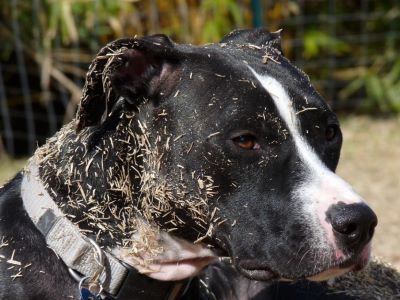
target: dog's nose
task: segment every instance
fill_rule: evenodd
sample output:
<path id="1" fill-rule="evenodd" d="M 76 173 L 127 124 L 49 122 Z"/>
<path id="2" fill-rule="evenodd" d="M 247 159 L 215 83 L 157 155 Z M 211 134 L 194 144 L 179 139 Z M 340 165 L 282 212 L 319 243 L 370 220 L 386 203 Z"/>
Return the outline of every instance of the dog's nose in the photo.
<path id="1" fill-rule="evenodd" d="M 355 251 L 360 250 L 370 241 L 374 233 L 374 230 L 377 224 L 377 217 L 370 207 L 363 203 L 348 204 L 340 203 L 333 206 L 327 211 L 327 219 L 330 221 L 338 243 L 346 249 Z"/>

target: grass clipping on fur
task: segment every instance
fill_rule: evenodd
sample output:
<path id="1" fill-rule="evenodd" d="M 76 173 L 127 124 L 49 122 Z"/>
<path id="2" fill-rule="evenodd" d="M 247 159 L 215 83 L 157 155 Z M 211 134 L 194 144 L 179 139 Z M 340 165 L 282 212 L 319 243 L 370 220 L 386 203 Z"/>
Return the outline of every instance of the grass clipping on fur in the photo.
<path id="1" fill-rule="evenodd" d="M 210 211 L 209 200 L 217 194 L 212 178 L 199 169 L 196 173 L 178 167 L 168 172 L 163 171 L 166 155 L 178 140 L 182 142 L 184 138 L 178 139 L 168 127 L 167 115 L 147 116 L 147 124 L 132 111 L 124 111 L 118 115 L 118 124 L 113 131 L 105 132 L 91 148 L 88 141 L 95 132 L 90 124 L 85 122 L 87 115 L 78 112 L 78 118 L 65 126 L 43 146 L 36 151 L 35 158 L 40 168 L 40 177 L 49 193 L 57 199 L 65 197 L 65 201 L 58 204 L 68 218 L 87 234 L 94 234 L 99 243 L 108 236 L 115 244 L 131 250 L 146 248 L 156 248 L 144 237 L 142 242 L 131 238 L 138 232 L 138 218 L 157 228 L 162 219 L 162 229 L 167 231 L 186 230 L 186 219 L 195 220 L 190 225 L 195 233 L 197 243 L 210 235 L 214 226 L 219 222 L 216 211 Z M 107 105 L 116 101 L 110 83 L 110 77 L 114 70 L 121 64 L 120 57 L 126 50 L 135 47 L 135 40 L 124 42 L 118 41 L 103 48 L 93 61 L 88 72 L 80 109 L 84 111 L 94 107 L 106 97 L 106 112 Z M 159 129 L 152 127 L 152 117 L 164 124 Z M 81 130 L 75 130 L 80 121 L 85 125 Z"/>
<path id="2" fill-rule="evenodd" d="M 336 278 L 333 282 L 329 284 L 329 289 L 332 294 L 342 294 L 354 297 L 357 299 L 380 299 L 384 300 L 395 299 L 400 299 L 400 273 L 389 265 L 378 260 L 374 260 L 364 270 L 357 272 L 351 272 L 343 276 Z"/>

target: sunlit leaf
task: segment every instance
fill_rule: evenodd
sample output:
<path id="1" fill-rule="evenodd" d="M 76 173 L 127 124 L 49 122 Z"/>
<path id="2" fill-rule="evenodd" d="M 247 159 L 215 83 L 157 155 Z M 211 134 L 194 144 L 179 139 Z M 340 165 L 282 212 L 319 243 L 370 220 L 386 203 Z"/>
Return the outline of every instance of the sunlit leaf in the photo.
<path id="1" fill-rule="evenodd" d="M 304 57 L 309 58 L 319 55 L 322 51 L 326 51 L 330 53 L 338 55 L 348 52 L 350 49 L 349 45 L 342 41 L 338 38 L 330 35 L 323 31 L 317 30 L 310 30 L 305 33 L 304 40 Z"/>

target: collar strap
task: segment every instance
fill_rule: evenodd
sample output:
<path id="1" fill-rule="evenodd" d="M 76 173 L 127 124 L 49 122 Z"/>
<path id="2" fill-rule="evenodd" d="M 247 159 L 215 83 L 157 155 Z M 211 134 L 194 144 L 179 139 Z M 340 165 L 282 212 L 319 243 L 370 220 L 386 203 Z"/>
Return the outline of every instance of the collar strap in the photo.
<path id="1" fill-rule="evenodd" d="M 25 210 L 37 228 L 44 236 L 47 244 L 63 261 L 69 269 L 75 270 L 82 274 L 82 278 L 87 277 L 99 284 L 103 290 L 117 299 L 124 296 L 139 294 L 136 299 L 153 299 L 156 294 L 158 299 L 174 299 L 179 295 L 182 290 L 182 282 L 167 282 L 157 281 L 157 290 L 154 290 L 154 284 L 155 280 L 141 274 L 135 269 L 123 263 L 110 254 L 100 249 L 95 243 L 91 241 L 80 232 L 79 227 L 66 218 L 60 209 L 52 199 L 39 178 L 39 173 L 38 166 L 32 162 L 30 162 L 24 173 L 21 189 L 21 194 Z M 148 292 L 155 295 L 152 298 L 148 296 Z"/>

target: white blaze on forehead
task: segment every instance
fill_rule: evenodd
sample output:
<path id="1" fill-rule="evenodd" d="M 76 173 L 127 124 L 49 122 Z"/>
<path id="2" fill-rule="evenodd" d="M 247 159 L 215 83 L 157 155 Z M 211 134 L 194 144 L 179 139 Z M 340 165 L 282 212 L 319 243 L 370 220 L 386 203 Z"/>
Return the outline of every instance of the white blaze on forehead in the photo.
<path id="1" fill-rule="evenodd" d="M 319 232 L 319 241 L 327 239 L 329 244 L 333 245 L 337 257 L 342 256 L 336 245 L 331 226 L 326 219 L 326 213 L 331 205 L 341 202 L 349 204 L 363 201 L 361 197 L 353 191 L 352 187 L 330 170 L 326 166 L 307 142 L 301 132 L 299 120 L 296 114 L 294 106 L 285 88 L 274 78 L 268 75 L 261 75 L 257 73 L 249 67 L 254 75 L 271 97 L 278 111 L 280 116 L 285 123 L 292 137 L 300 159 L 304 164 L 306 171 L 303 181 L 294 189 L 293 195 L 303 203 L 303 208 L 312 218 L 311 222 L 315 232 Z"/>
<path id="2" fill-rule="evenodd" d="M 344 181 L 326 167 L 326 166 L 317 155 L 301 134 L 299 126 L 299 120 L 295 112 L 295 109 L 291 100 L 288 94 L 282 85 L 274 78 L 268 75 L 261 75 L 257 73 L 250 67 L 249 67 L 253 74 L 269 94 L 271 97 L 281 117 L 287 126 L 290 133 L 294 141 L 296 148 L 301 159 L 310 172 L 312 179 L 323 179 L 320 177 L 328 176 L 335 180 L 335 186 L 340 185 L 342 189 L 341 192 L 345 192 L 347 190 L 352 191 L 351 187 Z M 355 196 L 353 192 L 351 196 Z"/>
<path id="3" fill-rule="evenodd" d="M 300 132 L 298 119 L 294 109 L 293 104 L 283 86 L 274 78 L 270 76 L 257 74 L 253 69 L 249 67 L 254 75 L 270 95 L 281 117 L 286 124 L 292 137 L 293 137 L 296 147 L 303 162 L 315 172 L 319 173 L 327 171 L 325 166 L 312 149 L 305 141 Z"/>

